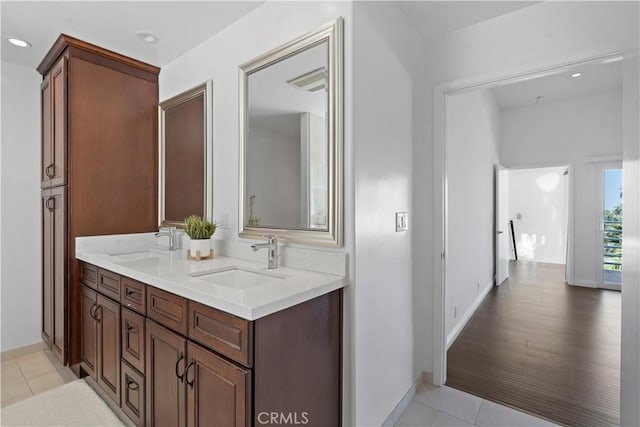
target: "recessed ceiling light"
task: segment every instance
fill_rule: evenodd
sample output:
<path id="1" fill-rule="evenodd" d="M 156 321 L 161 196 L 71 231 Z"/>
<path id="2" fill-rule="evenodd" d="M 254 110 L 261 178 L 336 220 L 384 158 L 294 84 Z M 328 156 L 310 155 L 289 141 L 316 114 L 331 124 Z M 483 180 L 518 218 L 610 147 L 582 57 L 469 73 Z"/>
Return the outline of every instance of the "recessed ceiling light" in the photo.
<path id="1" fill-rule="evenodd" d="M 570 77 L 574 78 L 582 76 L 582 73 L 581 72 L 577 72 L 570 75 L 572 76 Z"/>
<path id="2" fill-rule="evenodd" d="M 135 33 L 139 39 L 147 43 L 157 43 L 160 39 L 155 35 L 149 32 L 143 31 L 139 31 Z"/>
<path id="3" fill-rule="evenodd" d="M 30 43 L 27 41 L 21 39 L 15 38 L 7 38 L 8 42 L 16 46 L 24 48 L 27 47 L 31 47 L 31 43 Z"/>

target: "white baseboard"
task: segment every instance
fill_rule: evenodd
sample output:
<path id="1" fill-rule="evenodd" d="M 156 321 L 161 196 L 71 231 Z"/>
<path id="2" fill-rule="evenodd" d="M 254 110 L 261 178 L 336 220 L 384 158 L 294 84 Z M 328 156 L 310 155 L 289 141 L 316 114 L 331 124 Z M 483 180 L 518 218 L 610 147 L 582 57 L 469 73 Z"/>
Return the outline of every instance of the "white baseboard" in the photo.
<path id="1" fill-rule="evenodd" d="M 382 424 L 382 427 L 393 427 L 397 422 L 409 405 L 413 399 L 417 391 L 421 384 L 427 381 L 427 377 L 428 378 L 432 377 L 430 373 L 423 372 L 418 375 L 409 389 L 405 394 L 400 401 L 385 420 Z"/>
<path id="2" fill-rule="evenodd" d="M 486 285 L 478 295 L 466 312 L 461 317 L 457 324 L 454 327 L 447 337 L 446 344 L 447 351 L 453 343 L 457 338 L 460 333 L 471 317 L 477 309 L 485 297 L 491 290 L 493 287 L 493 283 L 489 283 L 491 284 Z"/>

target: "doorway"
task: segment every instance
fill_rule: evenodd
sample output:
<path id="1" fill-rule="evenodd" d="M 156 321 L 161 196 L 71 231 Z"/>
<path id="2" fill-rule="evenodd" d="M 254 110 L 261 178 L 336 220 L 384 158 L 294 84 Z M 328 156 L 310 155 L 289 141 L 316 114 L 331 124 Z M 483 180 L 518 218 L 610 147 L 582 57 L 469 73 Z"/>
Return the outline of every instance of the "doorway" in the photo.
<path id="1" fill-rule="evenodd" d="M 604 167 L 602 173 L 602 208 L 601 212 L 602 218 L 601 224 L 602 238 L 602 287 L 609 289 L 621 290 L 622 282 L 623 254 L 622 250 L 623 232 L 623 227 L 622 223 L 623 215 L 623 170 L 619 167 Z"/>

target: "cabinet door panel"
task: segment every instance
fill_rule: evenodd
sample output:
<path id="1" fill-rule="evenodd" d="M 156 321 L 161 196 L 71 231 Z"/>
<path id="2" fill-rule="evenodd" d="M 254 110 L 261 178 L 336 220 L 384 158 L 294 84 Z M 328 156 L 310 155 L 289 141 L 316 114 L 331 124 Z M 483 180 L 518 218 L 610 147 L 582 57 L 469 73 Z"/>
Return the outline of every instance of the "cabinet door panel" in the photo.
<path id="1" fill-rule="evenodd" d="M 96 311 L 96 316 L 98 320 L 98 364 L 97 381 L 102 387 L 110 398 L 120 405 L 120 344 L 120 305 L 99 294 L 97 298 L 98 307 Z"/>
<path id="2" fill-rule="evenodd" d="M 52 113 L 51 118 L 53 127 L 52 138 L 52 158 L 50 163 L 44 167 L 50 167 L 45 172 L 45 176 L 50 178 L 49 186 L 57 186 L 66 184 L 66 164 L 67 152 L 66 148 L 67 136 L 66 86 L 66 57 L 62 57 L 56 66 L 54 66 L 51 72 L 51 81 Z"/>
<path id="3" fill-rule="evenodd" d="M 97 324 L 95 320 L 92 316 L 93 312 L 97 304 L 97 296 L 96 292 L 82 285 L 81 290 L 81 303 L 80 307 L 81 317 L 81 347 L 80 351 L 81 355 L 81 366 L 88 375 L 96 379 L 97 347 Z"/>
<path id="4" fill-rule="evenodd" d="M 122 316 L 122 328 L 121 332 L 122 342 L 122 358 L 141 373 L 145 373 L 145 322 L 143 317 L 123 307 L 121 312 Z"/>
<path id="5" fill-rule="evenodd" d="M 187 335 L 188 304 L 186 299 L 180 296 L 151 287 L 147 288 L 147 316 L 159 323 L 183 335 Z"/>
<path id="6" fill-rule="evenodd" d="M 42 245 L 42 308 L 41 312 L 42 332 L 42 337 L 45 343 L 50 347 L 53 334 L 53 235 L 53 213 L 50 209 L 50 205 L 49 198 L 52 196 L 50 190 L 43 190 L 41 194 L 42 236 L 43 234 Z"/>
<path id="7" fill-rule="evenodd" d="M 184 377 L 186 345 L 186 339 L 179 335 L 166 329 L 152 321 L 146 320 L 146 424 L 158 427 L 164 426 L 179 427 L 184 427 L 186 422 L 185 407 L 185 392 Z"/>
<path id="8" fill-rule="evenodd" d="M 66 187 L 58 187 L 51 190 L 52 198 L 48 199 L 53 211 L 53 232 L 52 236 L 53 258 L 53 336 L 51 344 L 52 351 L 63 364 L 66 364 L 66 337 L 67 289 L 67 248 Z"/>
<path id="9" fill-rule="evenodd" d="M 136 426 L 144 426 L 144 410 L 145 390 L 144 377 L 138 373 L 135 369 L 131 368 L 125 361 L 122 361 L 121 368 L 121 395 L 122 403 L 121 407 L 127 416 L 133 421 Z"/>
<path id="10" fill-rule="evenodd" d="M 41 184 L 42 188 L 50 187 L 50 182 L 51 178 L 46 173 L 50 173 L 53 162 L 53 155 L 52 136 L 53 129 L 52 118 L 51 77 L 50 73 L 45 76 L 41 85 Z"/>
<path id="11" fill-rule="evenodd" d="M 250 379 L 249 372 L 192 343 L 188 342 L 189 368 L 186 373 L 188 409 L 188 426 L 213 427 L 238 427 L 248 425 L 250 404 L 249 392 L 250 388 Z"/>

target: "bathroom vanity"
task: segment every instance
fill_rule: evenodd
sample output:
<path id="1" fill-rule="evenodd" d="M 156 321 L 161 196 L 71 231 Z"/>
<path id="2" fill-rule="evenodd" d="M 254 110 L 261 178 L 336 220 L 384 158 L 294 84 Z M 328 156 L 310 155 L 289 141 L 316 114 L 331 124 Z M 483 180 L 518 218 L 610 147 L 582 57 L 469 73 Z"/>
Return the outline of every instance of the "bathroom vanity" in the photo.
<path id="1" fill-rule="evenodd" d="M 134 244 L 100 247 L 99 242 L 115 236 L 80 238 L 77 243 L 76 257 L 80 262 L 82 305 L 81 370 L 94 378 L 109 397 L 136 425 L 243 426 L 271 424 L 296 424 L 336 426 L 341 424 L 342 277 L 285 267 L 269 270 L 265 264 L 234 258 L 220 257 L 205 261 L 188 261 L 184 250 L 172 251 L 158 249 L 151 233 L 128 236 Z"/>

